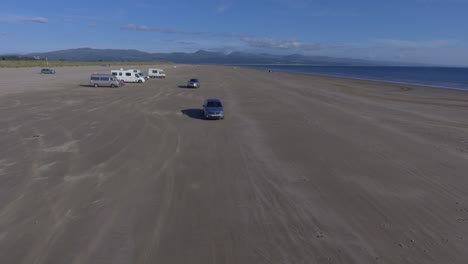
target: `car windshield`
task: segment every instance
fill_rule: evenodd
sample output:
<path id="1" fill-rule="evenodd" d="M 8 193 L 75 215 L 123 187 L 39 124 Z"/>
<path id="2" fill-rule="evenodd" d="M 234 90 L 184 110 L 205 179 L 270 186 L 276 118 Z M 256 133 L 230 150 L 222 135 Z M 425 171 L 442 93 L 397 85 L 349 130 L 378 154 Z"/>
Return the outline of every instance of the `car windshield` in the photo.
<path id="1" fill-rule="evenodd" d="M 198 79 L 191 79 L 190 82 L 198 82 Z"/>
<path id="2" fill-rule="evenodd" d="M 206 106 L 209 107 L 222 107 L 222 106 L 221 102 L 217 101 L 211 101 L 207 102 Z"/>

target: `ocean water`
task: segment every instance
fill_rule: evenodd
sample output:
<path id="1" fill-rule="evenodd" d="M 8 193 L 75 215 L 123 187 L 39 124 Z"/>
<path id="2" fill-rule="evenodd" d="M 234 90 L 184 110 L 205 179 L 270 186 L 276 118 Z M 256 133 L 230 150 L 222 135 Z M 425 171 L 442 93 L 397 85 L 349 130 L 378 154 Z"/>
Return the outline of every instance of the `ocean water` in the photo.
<path id="1" fill-rule="evenodd" d="M 267 70 L 303 73 L 329 76 L 350 78 L 354 79 L 383 81 L 387 82 L 409 84 L 420 85 L 441 88 L 459 89 L 468 91 L 468 68 L 429 67 L 385 67 L 351 66 L 295 66 L 289 65 L 287 66 L 265 65 L 263 66 L 255 66 L 255 68 L 259 68 Z"/>

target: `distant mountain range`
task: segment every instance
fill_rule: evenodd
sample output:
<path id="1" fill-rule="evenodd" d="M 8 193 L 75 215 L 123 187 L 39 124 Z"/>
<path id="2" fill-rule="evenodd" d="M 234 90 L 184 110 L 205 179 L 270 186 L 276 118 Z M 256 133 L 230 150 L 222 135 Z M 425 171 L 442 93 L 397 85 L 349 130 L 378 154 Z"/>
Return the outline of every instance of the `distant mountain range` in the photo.
<path id="1" fill-rule="evenodd" d="M 104 49 L 79 48 L 75 49 L 62 50 L 42 53 L 32 53 L 21 56 L 48 58 L 50 60 L 91 61 L 165 61 L 177 63 L 200 64 L 236 64 L 240 65 L 245 64 L 297 64 L 316 65 L 339 66 L 423 66 L 419 64 L 410 64 L 345 58 L 338 58 L 323 56 L 307 56 L 296 54 L 288 55 L 256 54 L 241 52 L 233 52 L 228 54 L 217 52 L 211 52 L 202 50 L 192 53 L 184 53 L 180 52 L 168 53 L 150 53 L 136 50 Z"/>

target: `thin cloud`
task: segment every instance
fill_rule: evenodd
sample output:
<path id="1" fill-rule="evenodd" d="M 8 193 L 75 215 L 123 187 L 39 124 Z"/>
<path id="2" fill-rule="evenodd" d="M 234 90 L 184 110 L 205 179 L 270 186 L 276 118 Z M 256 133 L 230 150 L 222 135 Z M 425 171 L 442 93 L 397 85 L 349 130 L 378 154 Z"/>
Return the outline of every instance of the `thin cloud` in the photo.
<path id="1" fill-rule="evenodd" d="M 48 22 L 48 18 L 42 17 L 33 17 L 29 18 L 25 18 L 21 19 L 22 22 L 26 22 L 39 23 L 46 23 Z"/>
<path id="2" fill-rule="evenodd" d="M 271 1 L 282 7 L 282 9 L 287 8 L 285 9 L 308 9 L 308 16 L 313 17 L 355 17 L 359 15 L 359 10 L 352 8 L 340 11 L 335 8 L 329 8 L 322 4 L 318 4 L 316 0 L 273 0 Z M 288 13 L 291 10 L 287 10 Z"/>
<path id="3" fill-rule="evenodd" d="M 181 45 L 194 45 L 198 44 L 196 42 L 188 41 L 183 41 L 171 39 L 162 39 L 164 40 L 160 40 L 158 41 L 169 43 L 173 43 Z"/>
<path id="4" fill-rule="evenodd" d="M 282 50 L 310 51 L 314 51 L 333 48 L 337 48 L 337 46 L 326 45 L 319 43 L 309 42 L 305 42 L 297 40 L 280 39 L 276 39 L 251 35 L 242 33 L 224 32 L 213 33 L 207 32 L 191 31 L 179 29 L 172 29 L 157 27 L 151 27 L 143 25 L 131 24 L 127 24 L 120 27 L 121 30 L 125 30 L 147 32 L 153 32 L 169 34 L 192 35 L 201 35 L 212 38 L 228 39 L 232 39 L 233 42 L 239 42 L 253 48 L 258 48 Z M 180 41 L 170 40 L 162 40 L 166 42 L 171 42 L 182 45 L 193 45 L 198 43 Z"/>
<path id="5" fill-rule="evenodd" d="M 241 38 L 240 40 L 252 47 L 266 48 L 285 49 L 295 49 L 299 48 L 304 45 L 303 44 L 302 42 L 293 40 L 279 40 L 268 38 L 257 38 L 248 37 L 244 38 Z"/>
<path id="6" fill-rule="evenodd" d="M 309 7 L 313 2 L 313 0 L 275 0 L 275 2 L 285 5 L 290 8 L 300 9 Z"/>
<path id="7" fill-rule="evenodd" d="M 289 50 L 299 50 L 306 51 L 321 50 L 333 47 L 332 46 L 328 46 L 318 43 L 314 43 L 304 42 L 296 40 L 289 40 L 279 39 L 251 37 L 244 37 L 239 39 L 246 44 L 251 47 L 258 48 L 274 49 Z"/>
<path id="8" fill-rule="evenodd" d="M 468 3 L 468 0 L 416 0 L 416 2 L 425 3 Z"/>
<path id="9" fill-rule="evenodd" d="M 215 33 L 214 35 L 218 37 L 229 38 L 233 38 L 237 39 L 253 37 L 252 35 L 239 33 L 229 32 L 225 32 L 223 33 Z"/>
<path id="10" fill-rule="evenodd" d="M 232 3 L 229 1 L 223 1 L 219 3 L 218 3 L 215 9 L 216 12 L 219 13 L 223 13 L 227 11 L 231 8 Z"/>
<path id="11" fill-rule="evenodd" d="M 101 16 L 92 16 L 82 15 L 72 14 L 69 14 L 65 15 L 61 15 L 57 16 L 57 18 L 62 20 L 63 22 L 75 24 L 89 23 L 104 22 L 109 22 L 109 18 L 105 18 Z M 78 12 L 75 10 L 73 10 L 73 12 Z M 83 11 L 82 13 L 88 13 Z M 112 16 L 113 19 L 116 16 Z"/>
<path id="12" fill-rule="evenodd" d="M 457 41 L 449 40 L 439 40 L 417 41 L 407 40 L 391 39 L 376 39 L 375 42 L 382 45 L 387 46 L 402 48 L 436 48 L 449 46 L 457 43 L 455 42 Z"/>
<path id="13" fill-rule="evenodd" d="M 1 16 L 0 21 L 6 22 L 23 23 L 38 23 L 43 24 L 48 23 L 48 18 L 40 16 L 36 17 L 15 16 L 8 15 L 4 16 Z"/>
<path id="14" fill-rule="evenodd" d="M 184 41 L 176 41 L 177 44 L 184 45 L 194 45 L 198 44 L 196 42 Z"/>
<path id="15" fill-rule="evenodd" d="M 79 25 L 85 25 L 86 27 L 93 28 L 97 26 L 97 22 L 95 21 L 89 21 L 90 19 L 82 17 L 83 18 L 70 16 L 71 17 L 69 17 L 62 19 L 63 22 L 68 24 Z"/>
<path id="16" fill-rule="evenodd" d="M 165 5 L 161 3 L 154 4 L 146 3 L 137 3 L 136 6 L 140 8 L 148 9 L 152 9 L 165 10 L 167 9 Z"/>
<path id="17" fill-rule="evenodd" d="M 0 37 L 2 37 L 13 36 L 14 34 L 15 33 L 7 32 L 0 32 Z"/>
<path id="18" fill-rule="evenodd" d="M 164 28 L 156 27 L 150 27 L 143 25 L 129 24 L 125 24 L 127 25 L 123 25 L 119 28 L 122 30 L 139 31 L 150 32 L 154 32 L 170 34 L 192 35 L 201 35 L 206 34 L 206 32 L 190 31 L 183 30 L 177 29 Z"/>

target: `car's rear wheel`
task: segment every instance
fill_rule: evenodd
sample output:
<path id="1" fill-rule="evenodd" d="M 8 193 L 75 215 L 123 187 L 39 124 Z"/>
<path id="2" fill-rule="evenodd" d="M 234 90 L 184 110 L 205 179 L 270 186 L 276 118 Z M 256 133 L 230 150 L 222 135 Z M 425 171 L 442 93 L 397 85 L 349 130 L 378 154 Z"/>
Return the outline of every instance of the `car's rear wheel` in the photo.
<path id="1" fill-rule="evenodd" d="M 98 87 L 100 86 L 96 83 L 95 82 L 94 87 Z"/>
<path id="2" fill-rule="evenodd" d="M 142 83 L 142 80 L 138 80 L 138 83 Z"/>
<path id="3" fill-rule="evenodd" d="M 111 84 L 111 86 L 112 88 L 117 87 L 113 84 Z"/>

